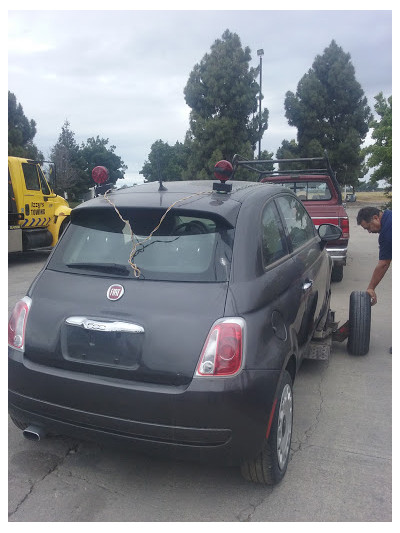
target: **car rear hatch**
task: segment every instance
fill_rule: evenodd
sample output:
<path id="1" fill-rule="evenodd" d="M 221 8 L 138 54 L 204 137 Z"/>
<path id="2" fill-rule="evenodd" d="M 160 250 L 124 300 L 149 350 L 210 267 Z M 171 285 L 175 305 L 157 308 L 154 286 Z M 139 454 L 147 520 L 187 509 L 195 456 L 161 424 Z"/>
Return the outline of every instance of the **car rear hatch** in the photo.
<path id="1" fill-rule="evenodd" d="M 153 233 L 165 211 L 154 209 L 130 209 L 117 213 L 113 208 L 79 210 L 73 214 L 71 223 L 53 254 L 46 268 L 37 280 L 30 292 L 32 303 L 27 323 L 25 355 L 27 359 L 41 364 L 79 372 L 130 380 L 170 384 L 187 384 L 193 376 L 204 343 L 214 321 L 224 316 L 225 303 L 229 277 L 234 231 L 231 224 L 218 215 L 184 210 L 171 210 L 163 220 L 158 230 Z"/>
<path id="2" fill-rule="evenodd" d="M 205 341 L 214 321 L 224 316 L 225 303 L 229 276 L 233 236 L 233 228 L 227 221 L 217 216 L 183 211 L 171 211 L 154 234 L 147 238 L 160 221 L 160 212 L 156 210 L 131 210 L 122 214 L 123 220 L 111 209 L 89 209 L 73 216 L 72 222 L 43 272 L 30 292 L 32 303 L 27 323 L 25 357 L 34 362 L 73 371 L 129 380 L 176 385 L 188 383 L 193 376 Z M 130 228 L 135 230 L 136 253 L 128 263 L 133 246 Z"/>
<path id="3" fill-rule="evenodd" d="M 226 287 L 224 283 L 208 284 L 123 280 L 116 278 L 90 277 L 76 274 L 64 274 L 46 269 L 36 286 L 27 325 L 25 357 L 38 363 L 74 371 L 133 380 L 173 384 L 187 383 L 192 377 L 207 335 L 214 321 L 224 314 Z M 119 284 L 125 289 L 121 300 L 109 301 L 106 296 L 109 286 Z"/>

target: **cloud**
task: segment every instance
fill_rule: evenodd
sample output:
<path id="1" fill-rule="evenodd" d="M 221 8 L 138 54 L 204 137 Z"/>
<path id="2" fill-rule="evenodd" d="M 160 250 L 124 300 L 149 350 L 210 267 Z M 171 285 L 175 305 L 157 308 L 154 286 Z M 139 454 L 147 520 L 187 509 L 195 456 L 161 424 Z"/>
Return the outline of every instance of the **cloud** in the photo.
<path id="1" fill-rule="evenodd" d="M 359 81 L 373 109 L 373 97 L 381 91 L 388 97 L 392 92 L 391 11 L 346 10 L 304 11 L 255 10 L 243 11 L 193 10 L 111 11 L 9 11 L 9 90 L 15 94 L 27 117 L 37 122 L 36 144 L 46 155 L 57 140 L 64 122 L 68 119 L 79 143 L 96 134 L 107 139 L 116 147 L 116 152 L 128 166 L 128 175 L 137 177 L 150 151 L 152 143 L 158 139 L 173 144 L 177 141 L 183 142 L 189 123 L 189 109 L 185 102 L 183 91 L 191 71 L 226 29 L 238 33 L 243 47 L 250 46 L 253 66 L 258 66 L 257 49 L 263 48 L 263 103 L 270 111 L 269 128 L 262 141 L 262 148 L 275 152 L 282 140 L 296 138 L 296 130 L 289 127 L 284 116 L 284 97 L 288 90 L 295 92 L 298 82 L 333 39 L 350 55 Z"/>

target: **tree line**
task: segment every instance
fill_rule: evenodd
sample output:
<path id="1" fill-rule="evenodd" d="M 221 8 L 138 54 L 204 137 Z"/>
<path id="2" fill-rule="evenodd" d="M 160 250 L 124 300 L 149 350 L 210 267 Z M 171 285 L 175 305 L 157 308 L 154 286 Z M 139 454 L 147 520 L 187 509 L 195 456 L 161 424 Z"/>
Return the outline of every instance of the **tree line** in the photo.
<path id="1" fill-rule="evenodd" d="M 283 139 L 275 157 L 281 159 L 323 156 L 326 151 L 340 183 L 356 186 L 369 171 L 373 169 L 370 179 L 374 182 L 385 180 L 391 190 L 392 97 L 385 98 L 381 92 L 375 96 L 375 119 L 363 90 L 356 78 L 350 56 L 333 40 L 321 55 L 317 55 L 308 71 L 298 82 L 296 92 L 288 91 L 285 96 L 284 109 L 288 124 L 297 129 L 297 139 Z M 227 30 L 212 45 L 210 50 L 192 70 L 184 90 L 185 103 L 190 107 L 189 126 L 183 141 L 171 145 L 161 139 L 155 140 L 140 172 L 147 181 L 165 180 L 212 179 L 214 164 L 221 159 L 231 160 L 235 152 L 247 159 L 254 159 L 256 147 L 268 127 L 269 110 L 264 107 L 260 115 L 259 108 L 263 98 L 258 82 L 259 68 L 250 67 L 251 55 L 250 47 L 243 47 L 238 35 Z M 127 167 L 115 153 L 116 146 L 108 146 L 108 139 L 90 138 L 79 147 L 76 142 L 67 120 L 56 144 L 51 151 L 50 158 L 56 162 L 58 178 L 63 189 L 77 197 L 91 185 L 90 174 L 93 166 L 104 165 L 109 169 L 112 183 L 122 178 Z M 15 96 L 9 93 L 9 149 L 17 155 L 22 151 L 35 154 L 33 138 L 36 133 L 36 123 L 24 117 L 21 105 L 17 105 Z M 265 149 L 260 155 L 260 159 L 272 159 L 274 154 Z M 243 170 L 238 179 L 254 179 L 254 176 Z M 368 147 L 361 148 L 369 132 L 373 142 Z M 10 125 L 10 94 L 12 112 Z"/>
<path id="2" fill-rule="evenodd" d="M 127 167 L 120 157 L 115 152 L 117 146 L 109 145 L 109 140 L 98 136 L 89 138 L 79 146 L 75 139 L 75 134 L 71 129 L 69 121 L 65 121 L 61 128 L 61 132 L 55 145 L 50 149 L 49 160 L 55 163 L 56 171 L 55 192 L 64 196 L 66 192 L 69 200 L 80 200 L 93 184 L 91 173 L 95 166 L 105 166 L 109 172 L 109 181 L 113 184 L 123 177 Z M 36 132 L 36 124 L 34 120 L 28 120 L 23 111 L 21 104 L 17 102 L 15 95 L 9 91 L 8 96 L 8 155 L 27 158 L 42 161 L 46 159 L 33 142 Z"/>

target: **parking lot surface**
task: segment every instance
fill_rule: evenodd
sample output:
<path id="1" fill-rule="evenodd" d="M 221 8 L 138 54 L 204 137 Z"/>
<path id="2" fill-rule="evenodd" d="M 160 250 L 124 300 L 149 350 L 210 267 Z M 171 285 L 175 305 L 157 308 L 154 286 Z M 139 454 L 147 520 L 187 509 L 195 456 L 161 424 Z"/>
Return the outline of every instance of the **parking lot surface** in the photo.
<path id="1" fill-rule="evenodd" d="M 371 340 L 369 353 L 364 356 L 349 356 L 346 350 L 346 343 L 334 343 L 330 361 L 305 361 L 296 379 L 294 390 L 294 429 L 290 460 L 286 476 L 280 484 L 272 488 L 252 484 L 243 480 L 238 469 L 174 461 L 151 457 L 134 452 L 59 437 L 34 442 L 24 439 L 21 432 L 9 420 L 9 521 L 14 522 L 181 522 L 257 522 L 284 521 L 325 522 L 390 522 L 392 518 L 392 387 L 392 337 L 392 276 L 391 269 L 377 288 L 378 304 L 372 308 Z M 350 218 L 349 264 L 345 267 L 343 281 L 332 285 L 332 306 L 340 323 L 347 321 L 350 292 L 366 288 L 378 257 L 377 235 L 370 235 L 356 224 L 357 205 L 347 208 Z M 46 251 L 9 258 L 9 313 L 17 300 L 22 297 L 47 257 Z"/>

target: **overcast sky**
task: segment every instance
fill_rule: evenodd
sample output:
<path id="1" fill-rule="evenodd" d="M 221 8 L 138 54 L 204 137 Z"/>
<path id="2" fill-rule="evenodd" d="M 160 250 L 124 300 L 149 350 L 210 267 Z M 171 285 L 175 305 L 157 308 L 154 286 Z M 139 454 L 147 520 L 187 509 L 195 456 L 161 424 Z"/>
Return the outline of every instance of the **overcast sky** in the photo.
<path id="1" fill-rule="evenodd" d="M 288 126 L 284 113 L 284 97 L 288 90 L 295 92 L 299 81 L 333 39 L 351 56 L 357 80 L 361 85 L 373 110 L 374 96 L 382 91 L 385 97 L 392 95 L 392 12 L 388 10 L 307 10 L 299 11 L 260 10 L 242 11 L 188 10 L 153 11 L 120 10 L 8 11 L 8 88 L 21 104 L 27 117 L 36 121 L 37 131 L 34 142 L 46 157 L 57 140 L 64 122 L 68 120 L 79 144 L 94 136 L 106 137 L 128 167 L 126 182 L 141 181 L 140 171 L 149 154 L 152 143 L 159 139 L 172 145 L 177 141 L 182 142 L 189 125 L 189 108 L 185 103 L 183 91 L 191 71 L 226 29 L 239 35 L 243 47 L 249 46 L 252 57 L 251 66 L 258 66 L 257 49 L 264 49 L 262 83 L 263 105 L 270 110 L 269 127 L 262 140 L 262 148 L 275 152 L 282 140 L 296 138 L 296 130 Z M 385 2 L 374 4 L 385 9 Z M 110 4 L 118 8 L 118 1 Z"/>

